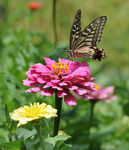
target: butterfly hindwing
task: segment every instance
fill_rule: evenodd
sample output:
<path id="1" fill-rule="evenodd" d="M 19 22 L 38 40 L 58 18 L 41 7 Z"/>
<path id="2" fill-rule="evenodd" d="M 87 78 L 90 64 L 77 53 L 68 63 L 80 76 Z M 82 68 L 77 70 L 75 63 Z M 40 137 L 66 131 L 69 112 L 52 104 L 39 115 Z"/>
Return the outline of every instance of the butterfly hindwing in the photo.
<path id="1" fill-rule="evenodd" d="M 75 43 L 79 36 L 81 32 L 81 10 L 78 10 L 75 16 L 71 30 L 70 37 L 70 49 L 73 49 L 73 43 Z"/>
<path id="2" fill-rule="evenodd" d="M 101 37 L 102 31 L 106 22 L 107 18 L 106 16 L 102 16 L 96 19 L 92 22 L 83 30 L 79 36 L 76 41 L 74 41 L 72 48 L 73 46 L 73 50 L 78 49 L 82 47 L 89 46 L 97 46 L 101 39 Z"/>

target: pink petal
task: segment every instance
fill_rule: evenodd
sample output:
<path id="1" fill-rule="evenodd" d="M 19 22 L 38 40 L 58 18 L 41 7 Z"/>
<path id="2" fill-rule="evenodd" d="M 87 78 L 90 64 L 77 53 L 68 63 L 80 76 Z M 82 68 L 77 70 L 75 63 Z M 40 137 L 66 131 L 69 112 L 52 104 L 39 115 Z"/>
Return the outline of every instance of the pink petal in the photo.
<path id="1" fill-rule="evenodd" d="M 96 91 L 98 90 L 94 87 L 95 83 L 89 82 L 83 81 L 85 82 L 80 82 L 80 85 L 82 85 L 85 87 L 82 87 L 88 90 Z"/>
<path id="2" fill-rule="evenodd" d="M 66 92 L 62 90 L 63 91 L 58 91 L 57 94 L 58 97 L 63 97 L 68 94 Z"/>
<path id="3" fill-rule="evenodd" d="M 108 98 L 110 96 L 104 93 L 99 94 L 101 93 L 99 93 L 97 97 L 99 98 L 97 99 L 103 100 Z"/>
<path id="4" fill-rule="evenodd" d="M 71 61 L 70 60 L 58 58 L 58 62 L 60 63 L 64 63 L 68 65 Z"/>
<path id="5" fill-rule="evenodd" d="M 54 89 L 60 90 L 64 90 L 62 88 L 57 85 L 53 84 L 55 83 L 49 82 L 42 88 L 46 88 L 51 87 Z"/>
<path id="6" fill-rule="evenodd" d="M 80 65 L 80 62 L 78 61 L 72 61 L 65 59 L 58 58 L 58 60 L 60 63 L 64 63 L 68 65 L 69 71 L 71 71 L 72 69 L 72 71 L 77 69 Z M 88 68 L 88 65 L 87 66 Z"/>
<path id="7" fill-rule="evenodd" d="M 71 74 L 71 75 L 76 76 L 91 76 L 91 73 L 89 69 L 88 68 L 80 67 L 78 68 L 72 73 Z"/>
<path id="8" fill-rule="evenodd" d="M 102 100 L 108 101 L 113 100 L 117 100 L 117 96 L 111 96 L 105 99 Z"/>
<path id="9" fill-rule="evenodd" d="M 87 93 L 85 94 L 84 95 L 85 99 L 88 100 L 95 100 L 97 99 L 88 93 Z"/>
<path id="10" fill-rule="evenodd" d="M 38 67 L 42 68 L 44 65 L 40 63 L 38 63 L 33 65 L 29 68 L 40 68 Z"/>
<path id="11" fill-rule="evenodd" d="M 108 87 L 107 87 L 101 90 L 102 93 L 109 95 L 109 94 L 113 94 L 114 90 L 114 86 L 110 86 Z"/>
<path id="12" fill-rule="evenodd" d="M 45 79 L 44 81 L 42 77 L 38 77 L 37 79 L 38 83 L 43 84 L 44 84 L 46 83 Z"/>
<path id="13" fill-rule="evenodd" d="M 52 83 L 59 83 L 61 81 L 59 80 L 51 80 Z"/>
<path id="14" fill-rule="evenodd" d="M 44 59 L 48 67 L 52 69 L 52 65 L 57 63 L 53 60 L 49 58 L 45 57 L 44 58 Z"/>
<path id="15" fill-rule="evenodd" d="M 65 79 L 70 80 L 75 78 L 78 79 L 80 77 L 84 80 L 86 76 L 89 77 L 91 76 L 90 68 L 89 70 L 87 66 L 83 66 L 83 62 L 79 67 L 73 70 L 71 74 L 68 75 L 63 77 L 63 79 Z M 84 62 L 84 64 L 85 64 L 85 63 Z M 73 80 L 73 82 L 74 82 L 74 81 Z"/>
<path id="16" fill-rule="evenodd" d="M 27 86 L 31 86 L 38 85 L 38 82 L 37 81 L 33 81 L 26 79 L 27 80 L 23 80 L 23 84 Z"/>
<path id="17" fill-rule="evenodd" d="M 52 96 L 53 92 L 53 90 L 51 89 L 46 89 L 42 91 L 41 90 L 41 95 L 44 96 Z"/>
<path id="18" fill-rule="evenodd" d="M 46 85 L 50 87 L 53 87 L 54 86 L 54 82 L 53 84 L 51 81 L 49 83 L 48 81 Z"/>
<path id="19" fill-rule="evenodd" d="M 74 60 L 73 64 L 74 64 L 72 71 L 73 71 L 81 68 L 86 69 L 90 66 L 85 62 L 83 62 L 81 63 L 77 61 L 76 63 Z M 82 71 L 83 71 L 83 70 L 82 69 Z"/>
<path id="20" fill-rule="evenodd" d="M 50 70 L 47 68 L 48 67 L 41 64 L 41 65 L 34 70 L 38 73 L 39 72 L 40 73 L 49 74 Z"/>
<path id="21" fill-rule="evenodd" d="M 89 67 L 89 64 L 85 62 L 81 62 L 83 63 L 80 63 L 80 67 Z"/>
<path id="22" fill-rule="evenodd" d="M 58 58 L 58 62 L 67 64 L 70 72 L 72 70 L 75 68 L 77 68 L 80 63 L 78 62 L 80 61 L 72 61 L 65 59 Z"/>
<path id="23" fill-rule="evenodd" d="M 89 68 L 88 70 L 89 65 L 85 62 L 82 62 L 78 68 L 76 69 L 76 73 L 79 73 L 79 71 L 81 75 L 86 73 L 88 76 L 91 76 L 91 72 Z"/>
<path id="24" fill-rule="evenodd" d="M 66 82 L 62 82 L 58 84 L 61 86 L 66 86 L 68 84 Z"/>
<path id="25" fill-rule="evenodd" d="M 51 73 L 50 78 L 54 80 L 59 80 L 59 76 L 58 75 L 54 75 L 52 74 Z"/>
<path id="26" fill-rule="evenodd" d="M 77 90 L 79 88 L 76 86 L 71 86 L 67 89 L 72 90 Z"/>
<path id="27" fill-rule="evenodd" d="M 77 104 L 76 100 L 72 94 L 70 93 L 68 93 L 65 97 L 64 95 L 64 100 L 67 105 L 71 106 L 75 106 Z"/>
<path id="28" fill-rule="evenodd" d="M 88 91 L 85 89 L 79 88 L 73 91 L 75 92 L 75 93 L 79 95 L 83 95 L 87 93 Z"/>
<path id="29" fill-rule="evenodd" d="M 31 72 L 35 71 L 35 73 L 37 69 L 39 72 L 39 69 L 41 73 L 43 71 L 45 66 L 43 64 L 39 63 L 36 64 L 32 65 L 29 69 L 30 73 Z"/>
<path id="30" fill-rule="evenodd" d="M 30 80 L 35 80 L 35 79 L 31 71 L 30 70 L 26 72 L 26 74 Z"/>
<path id="31" fill-rule="evenodd" d="M 70 61 L 68 66 L 72 73 L 76 68 L 78 68 L 80 64 L 80 62 L 78 61 Z"/>
<path id="32" fill-rule="evenodd" d="M 114 91 L 114 87 L 112 86 L 108 86 L 110 87 L 107 87 L 103 89 L 98 91 L 98 98 L 101 99 L 107 99 L 111 96 L 109 95 L 112 95 Z"/>
<path id="33" fill-rule="evenodd" d="M 58 86 L 52 86 L 53 89 L 56 89 L 60 91 L 64 89 Z"/>
<path id="34" fill-rule="evenodd" d="M 25 91 L 28 92 L 35 93 L 36 92 L 40 92 L 42 89 L 42 87 L 35 87 L 31 88 Z"/>
<path id="35" fill-rule="evenodd" d="M 61 86 L 64 86 L 71 85 L 71 82 L 69 81 L 64 81 L 58 84 Z M 63 79 L 63 78 L 62 77 L 62 79 Z"/>

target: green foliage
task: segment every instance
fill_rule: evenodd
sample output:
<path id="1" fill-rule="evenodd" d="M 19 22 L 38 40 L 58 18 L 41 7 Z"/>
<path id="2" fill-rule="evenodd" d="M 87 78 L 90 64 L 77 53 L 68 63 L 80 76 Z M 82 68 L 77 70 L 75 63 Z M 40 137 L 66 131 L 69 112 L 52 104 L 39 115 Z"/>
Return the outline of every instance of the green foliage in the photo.
<path id="1" fill-rule="evenodd" d="M 17 138 L 20 139 L 24 139 L 25 141 L 29 138 L 35 135 L 36 133 L 37 132 L 33 129 L 34 130 L 30 131 L 24 128 L 18 128 L 16 132 Z"/>
<path id="2" fill-rule="evenodd" d="M 129 8 L 128 1 L 116 0 L 112 1 L 98 0 L 93 1 L 89 0 L 79 0 L 81 1 L 73 0 L 69 1 L 67 0 L 57 1 L 57 26 L 58 44 L 56 48 L 53 43 L 52 16 L 50 7 L 51 3 L 50 1 L 40 1 L 44 5 L 43 9 L 31 13 L 26 6 L 25 1 L 16 0 L 12 6 L 12 2 L 8 0 L 4 1 L 0 0 L 0 5 L 0 115 L 0 150 L 19 150 L 23 149 L 32 150 L 41 150 L 36 130 L 29 123 L 21 128 L 16 128 L 17 122 L 10 120 L 10 114 L 13 110 L 26 104 L 32 103 L 36 101 L 39 102 L 46 102 L 54 107 L 54 96 L 46 97 L 41 96 L 40 93 L 32 94 L 34 93 L 25 93 L 27 87 L 23 86 L 23 81 L 26 77 L 25 73 L 32 64 L 39 63 L 44 63 L 43 57 L 49 57 L 56 60 L 59 58 L 63 58 L 67 57 L 67 53 L 70 30 L 74 15 L 77 9 L 82 9 L 82 26 L 84 27 L 91 21 L 99 16 L 106 15 L 108 19 L 103 35 L 100 47 L 104 48 L 107 53 L 107 58 L 99 62 L 88 59 L 84 60 L 89 63 L 92 74 L 92 76 L 96 78 L 96 83 L 100 83 L 104 86 L 113 85 L 115 88 L 115 93 L 118 97 L 117 101 L 112 101 L 108 104 L 104 102 L 100 102 L 95 105 L 94 116 L 91 129 L 90 130 L 91 136 L 88 138 L 89 108 L 90 103 L 81 99 L 77 99 L 78 105 L 74 107 L 68 107 L 63 101 L 63 106 L 61 122 L 61 130 L 65 131 L 68 135 L 59 135 L 55 137 L 52 137 L 53 119 L 49 120 L 43 120 L 41 126 L 41 130 L 43 133 L 43 139 L 45 139 L 45 148 L 48 150 L 95 150 L 129 150 L 128 140 L 129 142 L 129 77 L 128 79 L 129 72 L 128 68 L 129 62 L 128 58 L 129 54 L 129 46 L 128 42 L 129 36 L 129 18 L 128 20 L 129 12 Z M 91 146 L 89 147 L 89 142 Z"/>
<path id="3" fill-rule="evenodd" d="M 23 142 L 21 141 L 11 141 L 13 142 L 8 142 L 1 144 L 0 143 L 0 148 L 3 148 L 9 150 L 19 150 L 23 149 L 24 145 L 23 147 Z"/>
<path id="4" fill-rule="evenodd" d="M 66 141 L 67 139 L 71 138 L 70 136 L 67 135 L 58 135 L 54 137 L 49 137 L 45 139 L 45 142 L 47 142 L 51 144 L 54 150 L 59 149 L 63 150 L 64 147 L 63 148 L 61 148 L 62 147 L 62 145 L 65 145 L 65 148 L 70 146 L 70 145 L 66 145 L 66 144 L 64 144 L 64 141 Z M 58 142 L 58 144 L 56 144 Z M 56 146 L 56 147 L 55 146 Z M 55 148 L 54 148 L 55 147 Z M 47 149 L 47 148 L 46 148 Z"/>

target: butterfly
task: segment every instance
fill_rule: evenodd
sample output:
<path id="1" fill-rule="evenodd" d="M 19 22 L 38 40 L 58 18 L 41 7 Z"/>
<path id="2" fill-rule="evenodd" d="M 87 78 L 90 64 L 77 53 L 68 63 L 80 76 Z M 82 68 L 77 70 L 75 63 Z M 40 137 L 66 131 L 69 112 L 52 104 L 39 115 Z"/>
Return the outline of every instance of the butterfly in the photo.
<path id="1" fill-rule="evenodd" d="M 86 58 L 84 57 L 89 56 L 91 58 L 96 60 L 96 59 L 100 61 L 102 59 L 106 57 L 105 51 L 103 49 L 99 49 L 97 46 L 101 39 L 102 32 L 107 19 L 107 17 L 106 16 L 102 16 L 96 19 L 92 22 L 82 31 L 81 26 L 81 10 L 78 10 L 75 16 L 71 30 L 70 37 L 70 50 L 67 51 L 69 56 L 69 57 L 74 58 Z"/>

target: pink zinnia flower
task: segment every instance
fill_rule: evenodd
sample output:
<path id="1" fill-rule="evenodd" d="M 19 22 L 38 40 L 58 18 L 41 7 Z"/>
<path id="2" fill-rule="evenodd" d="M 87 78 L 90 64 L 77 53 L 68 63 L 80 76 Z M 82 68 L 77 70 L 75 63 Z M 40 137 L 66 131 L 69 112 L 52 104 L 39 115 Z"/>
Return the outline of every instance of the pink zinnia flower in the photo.
<path id="1" fill-rule="evenodd" d="M 27 7 L 32 11 L 36 10 L 41 8 L 42 6 L 40 3 L 36 2 L 31 2 L 27 4 Z"/>
<path id="2" fill-rule="evenodd" d="M 103 88 L 102 90 L 101 85 L 100 85 L 97 84 L 93 86 L 98 90 L 90 93 L 91 97 L 90 100 L 98 101 L 103 100 L 109 102 L 111 100 L 116 100 L 117 98 L 117 96 L 113 95 L 114 93 L 114 86 L 109 86 L 105 88 Z M 86 98 L 85 94 L 82 96 Z"/>
<path id="3" fill-rule="evenodd" d="M 46 65 L 44 65 L 40 63 L 33 65 L 32 65 L 26 73 L 28 77 L 26 80 L 23 80 L 25 86 L 35 86 L 25 91 L 28 92 L 41 92 L 41 95 L 44 96 L 51 96 L 56 90 L 58 98 L 59 97 L 64 97 L 64 100 L 67 105 L 75 105 L 77 104 L 76 100 L 72 94 L 69 92 L 72 91 L 78 95 L 84 95 L 85 93 L 85 97 L 88 99 L 91 97 L 89 93 L 92 91 L 94 91 L 97 89 L 93 86 L 95 85 L 92 81 L 96 80 L 93 78 L 91 78 L 91 73 L 89 68 L 88 70 L 88 66 L 90 66 L 85 62 L 79 63 L 81 62 L 75 61 L 71 61 L 64 59 L 58 59 L 58 63 L 57 63 L 49 58 L 44 58 Z"/>

